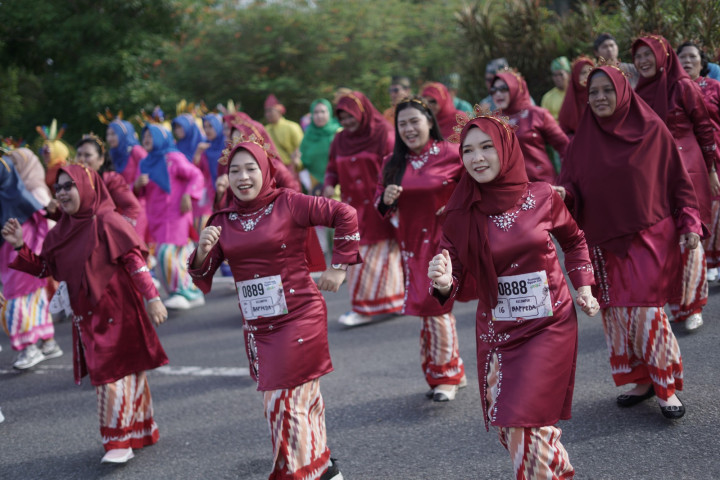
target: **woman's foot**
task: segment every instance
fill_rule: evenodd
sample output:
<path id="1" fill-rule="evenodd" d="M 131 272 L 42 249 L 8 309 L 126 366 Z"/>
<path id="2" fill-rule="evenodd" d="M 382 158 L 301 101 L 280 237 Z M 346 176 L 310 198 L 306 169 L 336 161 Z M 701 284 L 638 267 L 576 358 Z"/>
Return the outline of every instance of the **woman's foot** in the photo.
<path id="1" fill-rule="evenodd" d="M 680 399 L 674 394 L 666 400 L 664 400 L 658 397 L 657 401 L 662 413 L 666 418 L 673 419 L 678 419 L 685 415 L 686 410 L 684 406 Z"/>
<path id="2" fill-rule="evenodd" d="M 627 392 L 618 396 L 617 399 L 617 405 L 625 407 L 630 407 L 636 405 L 641 402 L 654 396 L 655 394 L 652 384 L 637 384 L 634 388 Z"/>
<path id="3" fill-rule="evenodd" d="M 125 449 L 114 449 L 107 451 L 101 460 L 101 463 L 111 463 L 120 464 L 125 463 L 134 457 L 134 454 L 131 448 L 127 448 Z"/>

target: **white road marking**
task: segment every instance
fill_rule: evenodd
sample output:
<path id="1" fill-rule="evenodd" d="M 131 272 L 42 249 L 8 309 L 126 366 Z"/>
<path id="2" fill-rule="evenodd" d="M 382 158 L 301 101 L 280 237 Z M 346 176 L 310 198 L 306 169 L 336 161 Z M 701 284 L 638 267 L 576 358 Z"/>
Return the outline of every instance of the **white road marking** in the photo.
<path id="1" fill-rule="evenodd" d="M 189 366 L 163 366 L 149 372 L 152 374 L 157 374 L 179 376 L 199 376 L 203 377 L 212 376 L 237 377 L 249 377 L 249 369 L 237 367 L 211 367 Z M 72 371 L 72 365 L 39 365 L 26 370 L 30 373 L 44 374 L 59 370 L 66 371 Z M 25 371 L 10 369 L 0 369 L 0 375 L 19 374 Z"/>

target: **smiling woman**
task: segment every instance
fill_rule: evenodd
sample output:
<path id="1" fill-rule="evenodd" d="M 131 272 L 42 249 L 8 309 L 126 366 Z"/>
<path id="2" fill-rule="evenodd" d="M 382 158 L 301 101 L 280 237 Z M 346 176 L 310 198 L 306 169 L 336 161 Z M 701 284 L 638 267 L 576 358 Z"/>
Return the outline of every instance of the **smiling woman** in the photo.
<path id="1" fill-rule="evenodd" d="M 445 206 L 461 175 L 462 167 L 456 148 L 443 140 L 431 106 L 418 96 L 401 100 L 396 107 L 396 140 L 393 153 L 385 158 L 382 173 L 382 182 L 377 185 L 375 204 L 383 218 L 392 218 L 395 225 L 395 238 L 400 246 L 406 291 L 402 313 L 421 317 L 421 362 L 426 381 L 430 387 L 427 396 L 438 402 L 453 400 L 458 388 L 467 385 L 462 359 L 459 354 L 456 324 L 451 305 L 441 306 L 428 295 L 428 284 L 425 274 L 428 262 L 437 251 L 445 216 Z"/>
<path id="2" fill-rule="evenodd" d="M 348 265 L 359 263 L 357 217 L 354 208 L 330 199 L 309 196 L 276 186 L 274 167 L 262 146 L 252 142 L 239 142 L 221 162 L 229 160 L 229 179 L 233 197 L 231 205 L 213 214 L 201 234 L 198 246 L 188 260 L 193 281 L 205 292 L 210 292 L 214 273 L 224 260 L 228 261 L 237 287 L 246 351 L 252 375 L 264 397 L 265 412 L 271 431 L 273 450 L 272 478 L 342 478 L 335 461 L 331 460 L 325 432 L 324 402 L 320 391 L 319 378 L 333 370 L 327 339 L 327 308 L 319 290 L 337 291 L 344 279 Z M 305 251 L 308 234 L 317 224 L 336 229 L 331 269 L 324 271 L 317 284 L 311 278 Z"/>
<path id="3" fill-rule="evenodd" d="M 674 392 L 683 388 L 683 366 L 679 347 L 663 307 L 678 289 L 677 272 L 681 270 L 680 243 L 688 250 L 696 248 L 703 229 L 693 188 L 673 138 L 658 116 L 634 91 L 618 67 L 603 66 L 592 71 L 590 77 L 591 92 L 597 88 L 597 97 L 583 116 L 568 152 L 567 168 L 562 171 L 560 182 L 566 189 L 566 201 L 587 238 L 595 271 L 596 286 L 593 291 L 600 303 L 613 377 L 617 386 L 635 383 L 635 387 L 616 398 L 619 406 L 628 407 L 656 395 L 662 414 L 670 419 L 682 417 L 686 410 Z M 612 113 L 608 97 L 617 98 Z"/>
<path id="4" fill-rule="evenodd" d="M 718 179 L 717 168 L 720 157 L 712 125 L 701 92 L 681 65 L 678 56 L 664 37 L 657 35 L 644 35 L 634 41 L 632 48 L 635 64 L 641 76 L 635 91 L 656 113 L 665 123 L 672 134 L 681 158 L 690 176 L 697 198 L 702 222 L 706 225 L 712 225 L 711 197 L 720 193 L 720 183 Z M 678 282 L 677 293 L 670 301 L 671 312 L 676 322 L 684 322 L 686 329 L 695 330 L 703 324 L 702 311 L 707 302 L 708 290 L 706 274 L 707 270 L 705 251 L 702 246 L 697 249 L 686 249 L 683 245 L 683 267 L 676 275 Z"/>
<path id="5" fill-rule="evenodd" d="M 560 198 L 548 183 L 529 182 L 520 145 L 512 127 L 501 118 L 482 114 L 463 125 L 459 149 L 466 170 L 447 204 L 447 215 L 440 244 L 441 254 L 434 256 L 427 267 L 435 298 L 446 308 L 462 295 L 478 298 L 476 317 L 476 348 L 484 424 L 498 427 L 500 439 L 512 458 L 517 478 L 573 478 L 574 470 L 560 440 L 561 430 L 554 425 L 561 419 L 570 418 L 577 346 L 577 320 L 572 297 L 564 278 L 554 244 L 547 239 L 552 235 L 563 248 L 568 275 L 579 292 L 575 302 L 588 315 L 597 313 L 598 303 L 589 290 L 594 281 L 585 239 Z"/>

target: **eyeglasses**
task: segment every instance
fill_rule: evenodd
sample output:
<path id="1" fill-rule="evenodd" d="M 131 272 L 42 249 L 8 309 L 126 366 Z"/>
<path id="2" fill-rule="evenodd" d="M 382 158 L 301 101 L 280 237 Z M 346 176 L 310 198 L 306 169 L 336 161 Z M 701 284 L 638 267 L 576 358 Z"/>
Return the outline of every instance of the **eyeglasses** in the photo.
<path id="1" fill-rule="evenodd" d="M 62 184 L 57 183 L 53 186 L 55 193 L 59 193 L 63 191 L 64 190 L 68 192 L 76 185 L 74 181 L 69 181 Z"/>
<path id="2" fill-rule="evenodd" d="M 389 93 L 394 94 L 401 92 L 404 89 L 401 87 L 390 87 L 389 89 Z"/>
<path id="3" fill-rule="evenodd" d="M 498 87 L 491 87 L 489 91 L 491 95 L 492 95 L 498 92 L 507 92 L 509 91 L 509 87 L 505 86 L 502 86 Z"/>

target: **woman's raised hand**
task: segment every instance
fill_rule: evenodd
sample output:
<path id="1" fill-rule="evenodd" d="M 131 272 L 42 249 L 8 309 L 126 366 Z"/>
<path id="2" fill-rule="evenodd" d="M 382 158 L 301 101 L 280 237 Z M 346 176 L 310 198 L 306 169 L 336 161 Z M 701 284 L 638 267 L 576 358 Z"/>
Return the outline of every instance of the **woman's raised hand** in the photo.
<path id="1" fill-rule="evenodd" d="M 22 227 L 18 220 L 14 218 L 10 218 L 5 224 L 2 228 L 1 232 L 3 239 L 15 248 L 20 248 L 24 244 Z"/>
<path id="2" fill-rule="evenodd" d="M 429 263 L 428 276 L 432 281 L 434 287 L 442 294 L 447 295 L 450 291 L 453 282 L 452 273 L 452 265 L 449 253 L 446 249 L 443 249 L 441 254 L 435 255 Z"/>
<path id="3" fill-rule="evenodd" d="M 220 235 L 222 230 L 222 226 L 208 226 L 202 230 L 199 237 L 198 248 L 198 252 L 206 256 L 210 252 L 213 247 L 219 240 Z"/>
<path id="4" fill-rule="evenodd" d="M 383 199 L 383 203 L 389 206 L 393 204 L 399 197 L 402 192 L 402 187 L 397 185 L 389 185 L 384 189 Z"/>

